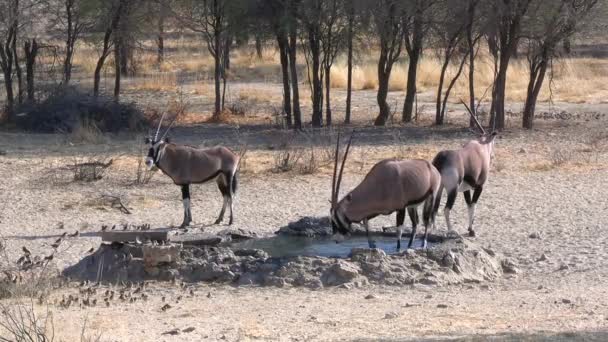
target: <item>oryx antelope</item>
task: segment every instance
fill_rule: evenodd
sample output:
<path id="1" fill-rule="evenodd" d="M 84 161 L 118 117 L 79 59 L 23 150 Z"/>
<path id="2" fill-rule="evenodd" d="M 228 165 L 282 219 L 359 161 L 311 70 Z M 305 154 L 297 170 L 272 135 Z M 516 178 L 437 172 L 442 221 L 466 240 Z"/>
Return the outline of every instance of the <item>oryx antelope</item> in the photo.
<path id="1" fill-rule="evenodd" d="M 438 209 L 444 188 L 447 192 L 447 201 L 444 211 L 444 215 L 447 223 L 448 231 L 452 231 L 453 229 L 450 219 L 450 212 L 452 209 L 458 192 L 464 192 L 464 197 L 468 207 L 468 216 L 469 220 L 468 231 L 470 236 L 476 236 L 473 227 L 475 207 L 482 192 L 485 183 L 488 179 L 496 134 L 497 132 L 487 133 L 468 107 L 467 110 L 472 117 L 481 134 L 477 139 L 472 140 L 467 143 L 459 150 L 448 150 L 439 152 L 433 160 L 433 164 L 441 174 L 442 183 L 437 201 L 436 200 L 435 213 Z M 473 190 L 473 194 L 471 197 L 471 190 Z"/>
<path id="2" fill-rule="evenodd" d="M 374 165 L 361 183 L 353 190 L 338 202 L 341 180 L 352 139 L 352 135 L 347 146 L 337 179 L 336 175 L 338 165 L 339 139 L 338 135 L 332 184 L 331 217 L 333 234 L 345 235 L 349 233 L 353 222 L 362 222 L 366 230 L 370 248 L 375 248 L 375 244 L 370 237 L 368 220 L 380 215 L 388 215 L 397 211 L 397 249 L 401 249 L 401 239 L 406 210 L 408 211 L 412 224 L 412 234 L 407 248 L 411 248 L 416 235 L 418 217 L 416 209 L 419 205 L 424 204 L 423 217 L 425 232 L 423 245 L 426 249 L 429 225 L 434 224 L 434 202 L 440 186 L 440 174 L 432 164 L 425 160 L 384 160 Z"/>
<path id="3" fill-rule="evenodd" d="M 158 136 L 163 118 L 161 118 L 155 137 L 151 139 L 146 139 L 146 144 L 151 145 L 146 159 L 146 165 L 151 169 L 157 168 L 172 179 L 175 184 L 181 187 L 184 212 L 184 217 L 181 227 L 187 227 L 192 221 L 192 217 L 190 205 L 190 184 L 201 184 L 216 179 L 219 189 L 223 196 L 223 205 L 215 224 L 219 224 L 223 220 L 226 207 L 230 205 L 230 215 L 229 224 L 233 224 L 233 201 L 237 188 L 237 173 L 240 160 L 239 156 L 226 147 L 220 146 L 203 149 L 170 143 L 166 136 L 167 132 L 158 140 Z"/>

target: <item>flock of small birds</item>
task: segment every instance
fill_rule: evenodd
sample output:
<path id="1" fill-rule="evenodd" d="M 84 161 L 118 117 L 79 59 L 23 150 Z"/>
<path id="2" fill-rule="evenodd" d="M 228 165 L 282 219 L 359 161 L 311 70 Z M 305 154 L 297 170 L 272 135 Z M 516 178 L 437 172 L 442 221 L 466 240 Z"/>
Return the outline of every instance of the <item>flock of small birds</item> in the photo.
<path id="1" fill-rule="evenodd" d="M 121 230 L 139 230 L 143 231 L 150 230 L 151 226 L 150 224 L 145 224 L 137 225 L 126 223 L 122 223 L 124 224 L 110 226 L 105 224 L 101 226 L 101 231 L 116 230 L 116 229 Z"/>
<path id="2" fill-rule="evenodd" d="M 42 256 L 38 256 L 40 255 L 33 256 L 32 252 L 28 248 L 23 245 L 22 249 L 23 254 L 17 259 L 16 263 L 19 267 L 21 271 L 27 271 L 35 267 L 43 266 L 54 259 L 54 255 L 57 250 L 60 246 L 64 239 L 69 238 L 74 238 L 79 236 L 80 232 L 78 230 L 73 233 L 69 235 L 66 231 L 50 245 L 53 249 L 50 255 Z M 8 277 L 14 282 L 18 281 L 17 280 L 17 276 L 12 276 Z"/>
<path id="3" fill-rule="evenodd" d="M 55 300 L 55 304 L 64 309 L 69 308 L 74 305 L 78 305 L 79 308 L 90 307 L 94 307 L 98 305 L 103 305 L 109 307 L 114 304 L 120 304 L 135 303 L 139 301 L 147 302 L 151 295 L 149 291 L 149 287 L 146 282 L 134 283 L 126 283 L 122 282 L 120 285 L 105 287 L 98 283 L 92 283 L 88 281 L 82 281 L 78 287 L 78 295 L 63 295 L 60 301 Z M 184 292 L 173 299 L 173 305 L 179 304 L 184 295 L 195 296 L 194 288 L 184 283 L 178 284 L 174 282 Z M 162 305 L 159 311 L 164 312 L 173 308 L 166 296 L 161 296 Z M 206 298 L 212 298 L 209 292 Z"/>

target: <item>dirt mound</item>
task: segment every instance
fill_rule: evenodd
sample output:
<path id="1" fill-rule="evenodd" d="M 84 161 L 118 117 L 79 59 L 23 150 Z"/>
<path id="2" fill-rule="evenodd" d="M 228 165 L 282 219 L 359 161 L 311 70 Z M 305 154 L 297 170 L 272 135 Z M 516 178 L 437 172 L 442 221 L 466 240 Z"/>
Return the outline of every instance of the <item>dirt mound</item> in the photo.
<path id="1" fill-rule="evenodd" d="M 353 249 L 351 258 L 345 259 L 314 257 L 303 257 L 271 258 L 262 250 L 234 250 L 228 247 L 180 247 L 176 245 L 147 247 L 124 244 L 102 245 L 99 250 L 64 271 L 64 275 L 73 279 L 108 282 L 179 279 L 192 282 L 202 281 L 226 283 L 236 285 L 287 286 L 318 288 L 337 286 L 363 286 L 370 283 L 387 285 L 424 284 L 441 286 L 466 282 L 492 281 L 502 274 L 501 261 L 497 259 L 492 251 L 485 250 L 473 242 L 460 238 L 454 238 L 427 250 L 409 250 L 396 255 L 388 255 L 380 249 Z M 145 256 L 144 249 L 149 250 L 154 256 Z"/>

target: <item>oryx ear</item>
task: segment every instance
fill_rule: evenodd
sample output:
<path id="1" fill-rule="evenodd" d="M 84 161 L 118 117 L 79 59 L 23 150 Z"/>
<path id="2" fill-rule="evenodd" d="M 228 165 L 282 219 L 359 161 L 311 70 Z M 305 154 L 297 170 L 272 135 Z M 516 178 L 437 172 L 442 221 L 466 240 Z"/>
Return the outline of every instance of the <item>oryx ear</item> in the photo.
<path id="1" fill-rule="evenodd" d="M 488 137 L 488 140 L 491 141 L 498 136 L 498 132 L 497 131 L 493 131 Z"/>
<path id="2" fill-rule="evenodd" d="M 346 197 L 346 200 L 350 202 L 351 200 L 352 202 L 352 194 L 349 193 Z"/>

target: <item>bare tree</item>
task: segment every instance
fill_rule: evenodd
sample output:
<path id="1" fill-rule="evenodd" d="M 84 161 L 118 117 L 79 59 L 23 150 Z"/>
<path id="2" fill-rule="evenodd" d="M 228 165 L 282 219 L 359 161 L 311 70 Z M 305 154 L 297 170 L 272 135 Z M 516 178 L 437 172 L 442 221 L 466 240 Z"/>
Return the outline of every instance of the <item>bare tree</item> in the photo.
<path id="1" fill-rule="evenodd" d="M 298 30 L 296 16 L 299 0 L 286 0 L 289 1 L 288 12 L 289 22 L 288 26 L 289 34 L 289 45 L 288 49 L 289 53 L 289 60 L 290 76 L 292 92 L 292 107 L 294 118 L 294 123 L 293 128 L 299 131 L 302 127 L 301 111 L 299 97 L 299 88 L 297 66 L 297 34 Z"/>
<path id="2" fill-rule="evenodd" d="M 399 1 L 395 0 L 378 0 L 376 3 L 372 4 L 371 11 L 373 18 L 374 28 L 380 41 L 380 56 L 378 62 L 378 84 L 377 100 L 379 107 L 379 114 L 375 120 L 373 125 L 380 126 L 385 125 L 390 115 L 390 107 L 387 102 L 388 90 L 389 81 L 394 63 L 398 60 L 402 52 L 404 31 L 402 16 L 402 8 Z"/>
<path id="3" fill-rule="evenodd" d="M 441 10 L 442 14 L 437 24 L 437 37 L 443 54 L 442 59 L 442 64 L 437 92 L 436 103 L 436 112 L 435 125 L 442 125 L 444 122 L 448 99 L 451 91 L 457 80 L 461 75 L 469 50 L 463 48 L 462 43 L 465 37 L 465 28 L 468 22 L 462 18 L 466 18 L 467 4 L 462 2 L 462 0 L 447 0 L 443 2 Z M 449 82 L 445 94 L 443 91 L 447 71 L 455 56 L 462 50 L 467 51 L 458 64 L 458 68 L 456 73 Z"/>
<path id="4" fill-rule="evenodd" d="M 529 68 L 529 80 L 523 114 L 523 127 L 529 129 L 533 128 L 535 109 L 536 103 L 545 78 L 546 73 L 558 55 L 558 47 L 560 43 L 568 40 L 576 31 L 578 24 L 598 2 L 598 0 L 564 0 L 552 1 L 546 0 L 538 3 L 533 12 L 535 20 L 527 25 L 526 29 L 527 57 Z"/>
<path id="5" fill-rule="evenodd" d="M 495 23 L 493 30 L 494 37 L 491 37 L 490 45 L 493 50 L 496 57 L 496 76 L 492 91 L 492 112 L 490 125 L 496 129 L 500 130 L 505 127 L 505 98 L 507 75 L 509 64 L 517 49 L 521 36 L 522 23 L 532 2 L 539 0 L 489 0 L 491 3 L 491 9 L 495 16 L 489 20 Z"/>
<path id="6" fill-rule="evenodd" d="M 112 51 L 113 41 L 113 36 L 118 28 L 126 0 L 115 0 L 110 3 L 106 3 L 104 8 L 102 10 L 101 20 L 100 24 L 105 28 L 102 43 L 102 49 L 99 56 L 94 73 L 94 88 L 93 93 L 96 98 L 99 94 L 99 90 L 101 75 L 101 71 L 107 58 Z"/>
<path id="7" fill-rule="evenodd" d="M 35 84 L 34 86 L 35 78 L 35 64 L 39 49 L 39 46 L 35 38 L 30 40 L 26 40 L 24 44 L 24 52 L 26 63 L 26 72 L 27 94 L 27 98 L 28 102 L 35 102 Z"/>
<path id="8" fill-rule="evenodd" d="M 3 72 L 6 95 L 6 106 L 7 118 L 9 122 L 14 121 L 14 103 L 13 80 L 13 69 L 15 56 L 14 56 L 12 47 L 17 38 L 19 11 L 19 0 L 7 0 L 0 2 L 0 31 L 2 39 L 0 43 L 0 66 Z"/>
<path id="9" fill-rule="evenodd" d="M 323 70 L 321 66 L 322 51 L 321 47 L 322 33 L 322 22 L 321 17 L 323 10 L 323 0 L 302 0 L 298 12 L 303 31 L 302 36 L 302 46 L 304 47 L 306 60 L 308 69 L 309 81 L 311 88 L 312 112 L 312 127 L 322 127 L 323 89 Z"/>
<path id="10" fill-rule="evenodd" d="M 323 54 L 322 63 L 325 80 L 325 94 L 326 116 L 326 125 L 331 127 L 332 123 L 331 95 L 330 97 L 331 87 L 331 69 L 338 53 L 342 50 L 346 31 L 345 23 L 343 19 L 342 6 L 340 6 L 339 0 L 324 0 L 324 6 L 322 18 L 322 42 L 321 46 Z"/>
<path id="11" fill-rule="evenodd" d="M 413 0 L 406 3 L 404 10 L 403 20 L 405 47 L 409 58 L 406 93 L 402 115 L 403 122 L 411 122 L 413 117 L 413 108 L 417 90 L 417 77 L 418 65 L 423 53 L 423 46 L 424 40 L 431 27 L 431 15 L 437 0 Z"/>

